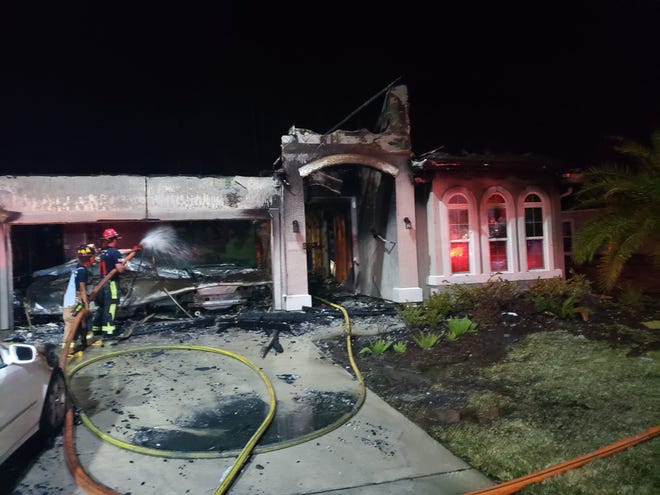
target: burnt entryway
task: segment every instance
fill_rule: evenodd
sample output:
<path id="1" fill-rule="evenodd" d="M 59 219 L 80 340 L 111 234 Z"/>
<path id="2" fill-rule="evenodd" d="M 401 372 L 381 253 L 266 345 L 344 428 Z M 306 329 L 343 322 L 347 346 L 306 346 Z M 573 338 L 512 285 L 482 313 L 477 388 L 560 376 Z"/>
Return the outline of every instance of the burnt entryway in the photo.
<path id="1" fill-rule="evenodd" d="M 370 293 L 375 292 L 366 281 L 380 278 L 383 257 L 390 252 L 397 241 L 386 241 L 387 235 L 388 220 L 395 209 L 395 191 L 392 177 L 377 169 L 357 164 L 347 163 L 317 170 L 305 178 L 305 207 L 307 267 L 310 277 L 332 278 L 349 290 Z"/>
<path id="2" fill-rule="evenodd" d="M 353 258 L 351 208 L 352 198 L 315 198 L 314 202 L 310 203 L 306 209 L 306 223 L 307 257 L 309 270 L 320 277 L 332 277 L 339 282 L 353 285 Z"/>

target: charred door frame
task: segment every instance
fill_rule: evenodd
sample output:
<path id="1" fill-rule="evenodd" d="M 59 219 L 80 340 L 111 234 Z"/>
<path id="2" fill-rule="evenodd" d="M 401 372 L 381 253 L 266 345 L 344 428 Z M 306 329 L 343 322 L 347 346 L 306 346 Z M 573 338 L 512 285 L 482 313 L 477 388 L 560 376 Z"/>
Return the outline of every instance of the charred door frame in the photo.
<path id="1" fill-rule="evenodd" d="M 322 251 L 320 256 L 323 269 L 322 277 L 330 276 L 352 288 L 354 284 L 357 270 L 356 266 L 358 249 L 357 242 L 357 225 L 356 202 L 355 197 L 345 196 L 339 197 L 315 197 L 308 202 L 305 210 L 306 224 L 306 244 L 308 267 L 311 273 L 317 271 L 319 261 L 315 260 L 316 249 Z M 336 247 L 334 251 L 334 258 L 329 246 L 328 233 L 331 228 L 334 232 L 334 243 L 337 244 L 337 218 L 344 221 L 343 229 L 345 236 L 342 242 L 343 250 L 347 254 L 338 259 Z M 311 216 L 318 212 L 322 218 L 323 224 L 322 228 L 324 238 L 319 245 L 310 228 L 311 223 Z M 336 270 L 333 274 L 330 263 L 333 258 L 336 264 Z M 332 227 L 326 223 L 330 219 L 334 220 Z M 329 209 L 333 214 L 327 215 Z M 331 204 L 331 208 L 324 207 Z"/>

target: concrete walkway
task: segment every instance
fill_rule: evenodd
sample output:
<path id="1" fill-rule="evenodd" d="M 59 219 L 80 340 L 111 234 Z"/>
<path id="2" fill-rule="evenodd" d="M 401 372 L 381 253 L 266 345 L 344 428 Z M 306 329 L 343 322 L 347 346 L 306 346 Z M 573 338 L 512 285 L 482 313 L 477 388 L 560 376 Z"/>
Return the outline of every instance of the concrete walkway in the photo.
<path id="1" fill-rule="evenodd" d="M 252 455 L 226 493 L 275 495 L 332 494 L 360 495 L 393 494 L 440 495 L 461 494 L 493 485 L 490 480 L 451 453 L 371 391 L 367 391 L 366 399 L 359 412 L 343 425 L 317 438 L 285 448 Z M 359 385 L 352 373 L 326 359 L 313 342 L 317 339 L 343 334 L 340 325 L 294 336 L 281 336 L 284 353 L 269 353 L 264 359 L 259 355 L 268 338 L 264 333 L 233 329 L 220 333 L 213 332 L 139 336 L 116 345 L 89 349 L 83 358 L 127 348 L 181 342 L 192 345 L 215 347 L 234 352 L 257 364 L 271 380 L 278 400 L 278 413 L 287 414 L 286 400 L 307 390 L 355 390 Z M 235 458 L 201 459 L 172 459 L 141 454 L 126 450 L 102 440 L 83 425 L 78 425 L 74 435 L 81 464 L 92 478 L 120 493 L 143 494 L 214 494 Z M 16 489 L 15 494 L 48 493 L 85 494 L 76 485 L 65 464 L 61 436 L 53 448 L 43 453 Z M 299 378 L 293 385 L 275 377 L 279 374 L 293 374 Z M 144 377 L 144 387 L 156 387 L 159 377 Z M 360 333 L 360 326 L 353 326 L 353 333 Z M 291 417 L 293 423 L 301 418 Z M 111 423 L 108 430 L 114 433 Z"/>

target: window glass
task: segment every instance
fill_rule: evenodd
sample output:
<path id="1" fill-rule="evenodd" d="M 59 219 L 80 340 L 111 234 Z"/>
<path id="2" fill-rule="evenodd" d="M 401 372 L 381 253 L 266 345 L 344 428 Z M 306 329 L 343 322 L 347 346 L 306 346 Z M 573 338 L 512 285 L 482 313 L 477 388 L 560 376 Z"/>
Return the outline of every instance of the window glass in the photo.
<path id="1" fill-rule="evenodd" d="M 527 240 L 527 265 L 528 269 L 540 269 L 544 268 L 543 255 L 543 242 L 540 238 L 535 240 Z"/>
<path id="2" fill-rule="evenodd" d="M 488 223 L 490 271 L 506 271 L 508 268 L 507 251 L 507 216 L 505 200 L 501 194 L 493 194 L 488 199 L 486 203 Z"/>
<path id="3" fill-rule="evenodd" d="M 448 222 L 450 237 L 450 251 L 451 269 L 452 273 L 468 273 L 470 268 L 469 249 L 470 236 L 468 202 L 467 198 L 460 194 L 455 194 L 448 200 Z"/>
<path id="4" fill-rule="evenodd" d="M 457 194 L 453 196 L 452 196 L 449 201 L 448 203 L 451 204 L 463 204 L 467 205 L 467 200 L 463 195 Z"/>
<path id="5" fill-rule="evenodd" d="M 528 204 L 542 202 L 537 194 L 528 194 L 525 199 L 526 206 L 524 209 L 525 231 L 527 258 L 527 270 L 538 269 L 543 269 L 545 266 L 544 253 L 544 239 L 543 216 L 543 210 L 542 206 L 532 206 Z"/>
<path id="6" fill-rule="evenodd" d="M 504 271 L 508 270 L 507 250 L 506 245 L 506 241 L 491 241 L 489 245 L 490 267 L 492 272 L 499 271 Z"/>
<path id="7" fill-rule="evenodd" d="M 487 203 L 487 211 L 489 226 L 489 238 L 507 238 L 506 227 L 506 207 L 504 199 L 501 195 L 495 194 L 490 197 Z"/>
<path id="8" fill-rule="evenodd" d="M 449 216 L 450 238 L 452 241 L 456 240 L 467 239 L 469 235 L 468 213 L 467 209 L 453 209 L 449 211 Z"/>
<path id="9" fill-rule="evenodd" d="M 469 242 L 452 242 L 450 250 L 451 265 L 452 273 L 464 273 L 469 271 Z"/>
<path id="10" fill-rule="evenodd" d="M 526 237 L 543 237 L 543 221 L 542 208 L 538 207 L 534 207 L 532 208 L 525 208 L 525 221 Z"/>

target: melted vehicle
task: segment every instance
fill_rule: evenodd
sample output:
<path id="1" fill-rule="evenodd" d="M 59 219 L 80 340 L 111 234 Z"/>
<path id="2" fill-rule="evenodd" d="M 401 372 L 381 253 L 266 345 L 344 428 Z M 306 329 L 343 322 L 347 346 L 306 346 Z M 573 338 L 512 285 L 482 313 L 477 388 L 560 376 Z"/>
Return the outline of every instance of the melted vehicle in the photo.
<path id="1" fill-rule="evenodd" d="M 0 343 L 0 400 L 3 404 L 0 408 L 0 465 L 4 461 L 35 434 L 39 433 L 47 437 L 56 434 L 62 427 L 66 411 L 66 391 L 64 375 L 59 367 L 50 367 L 47 361 L 34 345 Z"/>
<path id="2" fill-rule="evenodd" d="M 126 271 L 122 273 L 120 285 L 121 295 L 118 311 L 120 316 L 130 316 L 141 308 L 168 308 L 180 307 L 193 310 L 220 310 L 256 301 L 266 305 L 270 299 L 270 282 L 263 270 L 241 266 L 233 263 L 179 267 L 175 266 L 161 266 L 141 257 L 135 257 L 128 262 Z M 71 271 L 76 267 L 76 259 L 63 264 L 32 273 L 32 280 L 26 289 L 23 302 L 24 310 L 31 315 L 54 316 L 62 314 L 62 302 Z M 89 286 L 93 287 L 101 278 L 93 273 Z"/>

